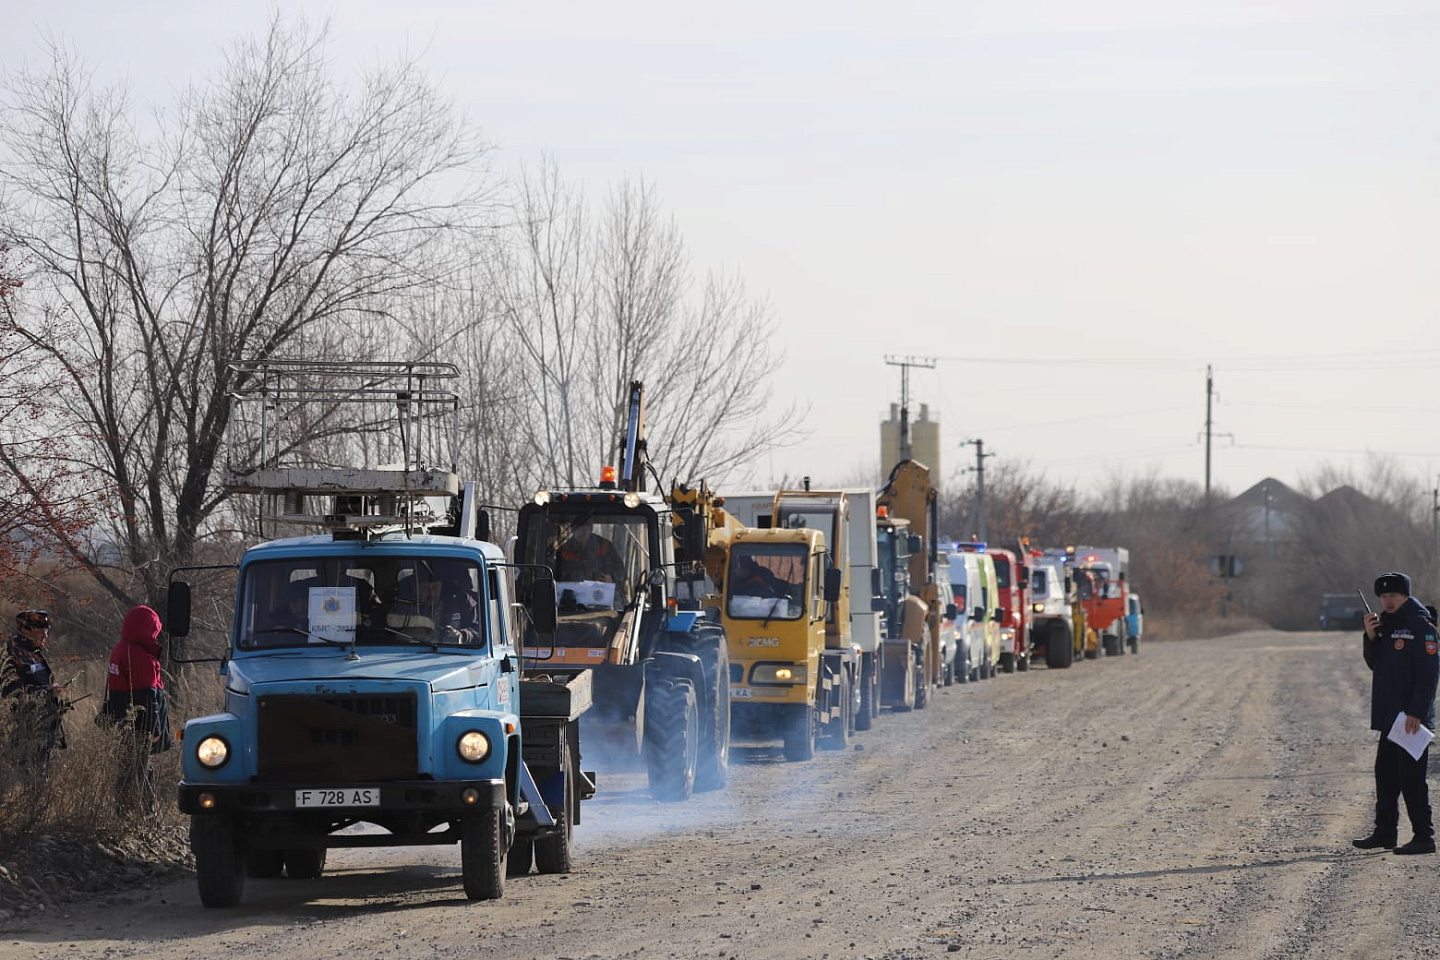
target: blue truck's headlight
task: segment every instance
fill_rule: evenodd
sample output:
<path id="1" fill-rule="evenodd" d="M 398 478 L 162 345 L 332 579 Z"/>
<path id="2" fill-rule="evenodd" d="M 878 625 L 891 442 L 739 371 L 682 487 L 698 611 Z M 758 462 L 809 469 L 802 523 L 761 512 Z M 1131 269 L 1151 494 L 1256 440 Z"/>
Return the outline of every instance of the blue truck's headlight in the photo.
<path id="1" fill-rule="evenodd" d="M 229 746 L 223 738 L 216 736 L 207 736 L 196 745 L 195 756 L 201 765 L 209 769 L 218 769 L 226 763 L 229 757 Z"/>
<path id="2" fill-rule="evenodd" d="M 457 739 L 457 751 L 461 758 L 470 763 L 478 763 L 482 761 L 489 755 L 491 748 L 490 740 L 486 735 L 478 731 L 472 730 L 464 733 Z"/>

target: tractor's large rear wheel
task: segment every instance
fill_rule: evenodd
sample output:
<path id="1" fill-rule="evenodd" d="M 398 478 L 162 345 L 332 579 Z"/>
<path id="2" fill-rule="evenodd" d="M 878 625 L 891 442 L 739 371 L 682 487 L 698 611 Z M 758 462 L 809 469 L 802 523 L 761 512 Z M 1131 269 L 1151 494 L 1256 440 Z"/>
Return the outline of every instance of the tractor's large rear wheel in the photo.
<path id="1" fill-rule="evenodd" d="M 652 796 L 659 801 L 680 801 L 689 798 L 694 790 L 700 742 L 699 717 L 694 689 L 689 682 L 681 679 L 659 677 L 647 683 L 644 728 L 644 754 Z"/>
<path id="2" fill-rule="evenodd" d="M 728 761 L 731 733 L 730 727 L 731 713 L 730 709 L 728 643 L 723 630 L 709 629 L 700 634 L 701 641 L 696 651 L 700 656 L 707 690 L 697 704 L 703 719 L 703 727 L 694 789 L 703 790 L 723 789 L 728 779 Z"/>

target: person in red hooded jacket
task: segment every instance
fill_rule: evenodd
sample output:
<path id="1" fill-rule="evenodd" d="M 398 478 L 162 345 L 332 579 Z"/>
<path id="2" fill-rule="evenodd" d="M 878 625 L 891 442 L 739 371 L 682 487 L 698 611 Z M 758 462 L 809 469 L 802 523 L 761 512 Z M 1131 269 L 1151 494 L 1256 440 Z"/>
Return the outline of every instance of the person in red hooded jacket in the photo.
<path id="1" fill-rule="evenodd" d="M 107 699 L 102 713 L 111 720 L 134 729 L 130 761 L 122 768 L 120 785 L 122 795 L 138 787 L 147 809 L 156 810 L 157 796 L 150 756 L 170 748 L 168 705 L 159 661 L 161 621 L 157 613 L 149 606 L 136 606 L 129 611 L 123 621 L 120 640 L 111 651 L 107 679 Z"/>

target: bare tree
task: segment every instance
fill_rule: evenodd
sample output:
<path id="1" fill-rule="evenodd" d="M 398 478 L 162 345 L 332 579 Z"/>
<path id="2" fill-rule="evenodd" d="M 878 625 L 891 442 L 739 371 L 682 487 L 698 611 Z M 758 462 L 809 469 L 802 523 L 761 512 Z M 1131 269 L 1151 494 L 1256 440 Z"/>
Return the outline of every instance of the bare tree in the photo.
<path id="1" fill-rule="evenodd" d="M 514 227 L 504 233 L 490 272 L 490 283 L 515 344 L 517 361 L 510 369 L 516 403 L 531 413 L 516 424 L 528 454 L 522 468 L 532 488 L 559 482 L 567 486 L 581 486 L 601 455 L 591 407 L 585 405 L 588 384 L 584 373 L 593 365 L 589 332 L 592 325 L 594 291 L 591 283 L 589 227 L 582 194 L 562 181 L 555 163 L 545 160 L 538 171 L 521 176 L 513 212 Z"/>
<path id="2" fill-rule="evenodd" d="M 612 458 L 625 421 L 629 383 L 639 379 L 646 385 L 650 455 L 661 477 L 716 482 L 796 432 L 799 413 L 773 405 L 772 381 L 778 360 L 773 347 L 776 320 L 767 304 L 749 295 L 739 278 L 711 275 L 697 286 L 677 225 L 663 213 L 652 186 L 626 181 L 611 190 L 597 218 L 579 192 L 565 185 L 551 163 L 522 181 L 513 238 L 505 246 L 494 285 L 518 347 L 517 388 L 535 414 L 525 435 L 536 484 L 592 482 L 596 468 Z"/>
<path id="3" fill-rule="evenodd" d="M 110 534 L 129 568 L 140 571 L 145 595 L 155 599 L 168 567 L 187 561 L 225 495 L 214 483 L 229 415 L 228 394 L 245 384 L 226 363 L 237 357 L 307 356 L 318 350 L 384 349 L 387 327 L 408 300 L 454 281 L 464 264 L 455 238 L 475 225 L 485 200 L 473 185 L 487 150 L 411 60 L 374 67 L 350 90 L 334 79 L 325 56 L 326 33 L 274 19 L 265 35 L 235 44 L 215 77 L 182 93 L 173 111 L 157 113 L 155 135 L 143 137 L 124 89 L 98 89 L 73 54 L 53 46 L 48 70 L 10 74 L 0 126 L 0 183 L 15 207 L 2 239 L 29 254 L 40 312 L 74 327 L 74 339 L 51 341 L 42 325 L 21 321 L 16 329 L 61 375 L 48 428 L 69 439 L 68 465 L 99 482 L 117 514 Z M 134 592 L 96 561 L 80 537 L 61 535 L 64 546 L 117 599 Z M 32 480 L 27 461 L 6 465 L 18 483 Z"/>
<path id="4" fill-rule="evenodd" d="M 67 461 L 65 439 L 52 434 L 45 426 L 49 399 L 57 381 L 56 373 L 45 364 L 43 354 L 33 346 L 18 323 L 20 290 L 23 284 L 11 264 L 10 250 L 0 245 L 0 587 L 15 598 L 35 595 L 42 586 L 37 580 L 18 583 L 32 564 L 53 550 L 59 537 L 79 537 L 96 519 L 102 506 L 82 475 Z M 54 325 L 45 325 L 46 338 L 59 341 L 65 333 Z"/>
<path id="5" fill-rule="evenodd" d="M 1030 539 L 1038 546 L 1056 547 L 1074 542 L 1079 533 L 1080 502 L 1076 490 L 1053 481 L 1042 471 L 1036 471 L 1026 461 L 1002 460 L 987 471 L 985 498 L 987 529 L 993 532 L 991 539 L 997 544 L 1014 545 L 1022 536 Z M 940 528 L 955 538 L 968 538 L 975 526 L 977 487 L 963 474 L 959 474 L 946 487 L 956 493 L 941 500 Z"/>

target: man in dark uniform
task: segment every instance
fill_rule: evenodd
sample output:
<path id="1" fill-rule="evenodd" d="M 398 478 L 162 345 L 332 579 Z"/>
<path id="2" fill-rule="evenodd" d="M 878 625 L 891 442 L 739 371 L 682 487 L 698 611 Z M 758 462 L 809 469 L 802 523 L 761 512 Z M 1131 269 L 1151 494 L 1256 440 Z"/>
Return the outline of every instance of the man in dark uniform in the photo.
<path id="1" fill-rule="evenodd" d="M 17 614 L 17 633 L 7 641 L 3 669 L 0 675 L 0 695 L 9 700 L 17 715 L 17 734 L 24 738 L 21 760 L 32 768 L 44 771 L 57 744 L 64 747 L 62 724 L 64 706 L 60 698 L 64 687 L 56 683 L 44 651 L 51 623 L 48 611 L 28 610 Z"/>
<path id="2" fill-rule="evenodd" d="M 436 642 L 480 646 L 484 637 L 479 618 L 479 596 L 472 581 L 470 569 L 464 564 L 452 561 L 437 561 L 427 584 L 426 609 L 434 624 Z"/>
<path id="3" fill-rule="evenodd" d="M 1371 728 L 1380 732 L 1375 765 L 1376 790 L 1375 827 L 1369 836 L 1352 841 L 1360 849 L 1394 847 L 1395 854 L 1423 854 L 1436 852 L 1427 783 L 1428 747 L 1417 760 L 1386 736 L 1400 714 L 1404 714 L 1404 732 L 1414 734 L 1422 726 L 1435 730 L 1435 698 L 1440 668 L 1436 628 L 1425 607 L 1410 595 L 1411 579 L 1403 573 L 1391 572 L 1377 578 L 1374 588 L 1384 612 L 1367 614 L 1364 619 L 1363 656 L 1372 673 Z M 1398 800 L 1403 795 L 1415 837 L 1397 848 Z"/>

